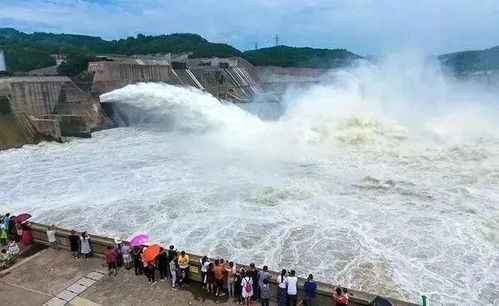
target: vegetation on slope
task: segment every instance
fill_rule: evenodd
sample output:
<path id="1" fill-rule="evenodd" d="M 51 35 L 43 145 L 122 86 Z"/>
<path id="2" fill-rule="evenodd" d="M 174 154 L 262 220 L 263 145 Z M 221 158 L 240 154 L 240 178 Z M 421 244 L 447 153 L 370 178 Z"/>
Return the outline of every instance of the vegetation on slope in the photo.
<path id="1" fill-rule="evenodd" d="M 51 54 L 68 54 L 70 63 L 61 69 L 66 74 L 74 73 L 77 68 L 84 66 L 98 54 L 106 53 L 127 55 L 136 54 L 175 53 L 192 52 L 194 57 L 205 57 L 214 56 L 221 57 L 242 56 L 240 51 L 226 44 L 212 43 L 196 34 L 177 34 L 153 36 L 147 36 L 140 34 L 135 37 L 111 41 L 107 41 L 97 37 L 81 35 L 65 34 L 39 33 L 27 34 L 11 28 L 1 28 L 0 33 L 0 49 L 6 50 L 6 61 L 10 70 L 23 72 L 56 64 L 55 60 L 50 57 Z"/>
<path id="2" fill-rule="evenodd" d="M 301 48 L 285 46 L 275 46 L 277 47 L 265 48 L 244 52 L 244 57 L 249 61 L 255 65 L 261 66 L 266 65 L 270 66 L 293 67 L 331 68 L 344 66 L 361 57 L 344 49 L 327 49 Z"/>
<path id="3" fill-rule="evenodd" d="M 492 48 L 483 50 L 467 51 L 441 55 L 439 58 L 445 68 L 450 71 L 458 74 L 488 70 L 499 70 L 499 46 Z"/>

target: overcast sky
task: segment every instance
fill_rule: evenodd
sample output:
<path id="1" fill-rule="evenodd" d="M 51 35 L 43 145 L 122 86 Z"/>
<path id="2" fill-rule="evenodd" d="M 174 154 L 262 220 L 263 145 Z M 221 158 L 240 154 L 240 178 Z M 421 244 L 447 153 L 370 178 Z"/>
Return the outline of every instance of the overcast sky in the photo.
<path id="1" fill-rule="evenodd" d="M 211 41 L 228 43 L 242 50 L 253 49 L 256 41 L 259 47 L 274 45 L 274 34 L 279 34 L 281 44 L 296 46 L 306 46 L 330 48 L 345 48 L 362 55 L 376 55 L 408 49 L 416 49 L 426 54 L 437 54 L 468 49 L 481 49 L 499 45 L 499 0 L 207 0 L 0 0 L 0 27 L 12 27 L 28 32 L 39 31 L 96 35 L 108 39 L 122 38 L 139 34 L 166 34 L 178 32 L 198 33 Z"/>

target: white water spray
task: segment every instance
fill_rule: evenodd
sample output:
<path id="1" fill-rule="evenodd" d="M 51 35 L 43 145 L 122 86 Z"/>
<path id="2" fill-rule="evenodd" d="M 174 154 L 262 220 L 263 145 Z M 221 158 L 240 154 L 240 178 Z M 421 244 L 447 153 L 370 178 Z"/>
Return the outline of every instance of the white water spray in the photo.
<path id="1" fill-rule="evenodd" d="M 253 261 L 274 268 L 294 268 L 301 276 L 313 272 L 317 279 L 417 302 L 420 294 L 429 295 L 433 304 L 459 304 L 465 302 L 492 304 L 497 300 L 499 226 L 498 222 L 499 150 L 495 97 L 445 78 L 430 63 L 398 57 L 380 65 L 365 65 L 331 75 L 332 81 L 300 91 L 290 89 L 284 97 L 285 111 L 278 120 L 264 121 L 234 105 L 221 102 L 201 91 L 162 84 L 140 84 L 128 86 L 102 96 L 102 101 L 118 101 L 142 109 L 140 120 L 128 127 L 94 133 L 93 139 L 76 139 L 64 144 L 44 144 L 0 153 L 0 184 L 3 188 L 0 201 L 13 211 L 31 210 L 37 220 L 85 229 L 92 228 L 95 232 L 126 237 L 133 232 L 146 231 L 156 240 L 177 245 L 181 249 L 223 257 L 246 263 Z"/>

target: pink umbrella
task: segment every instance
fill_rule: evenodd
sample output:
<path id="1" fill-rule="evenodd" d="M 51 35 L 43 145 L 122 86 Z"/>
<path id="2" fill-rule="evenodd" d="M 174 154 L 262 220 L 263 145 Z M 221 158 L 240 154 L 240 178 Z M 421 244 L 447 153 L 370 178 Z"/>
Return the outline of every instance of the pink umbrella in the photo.
<path id="1" fill-rule="evenodd" d="M 148 242 L 149 238 L 147 234 L 140 233 L 132 235 L 129 239 L 128 239 L 130 243 L 131 246 L 140 246 Z"/>
<path id="2" fill-rule="evenodd" d="M 26 213 L 22 213 L 22 214 L 17 215 L 15 218 L 16 221 L 21 223 L 22 222 L 23 222 L 31 218 L 32 216 L 30 214 Z"/>

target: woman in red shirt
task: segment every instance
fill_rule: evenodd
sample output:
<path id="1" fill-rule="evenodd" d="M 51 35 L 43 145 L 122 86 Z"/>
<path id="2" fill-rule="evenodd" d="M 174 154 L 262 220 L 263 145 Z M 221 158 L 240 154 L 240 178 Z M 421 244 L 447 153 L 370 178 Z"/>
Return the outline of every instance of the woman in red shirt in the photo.
<path id="1" fill-rule="evenodd" d="M 110 275 L 114 273 L 115 277 L 117 274 L 117 263 L 116 265 L 117 254 L 115 250 L 112 246 L 107 246 L 104 254 L 105 256 L 106 261 L 108 265 L 108 275 Z"/>

